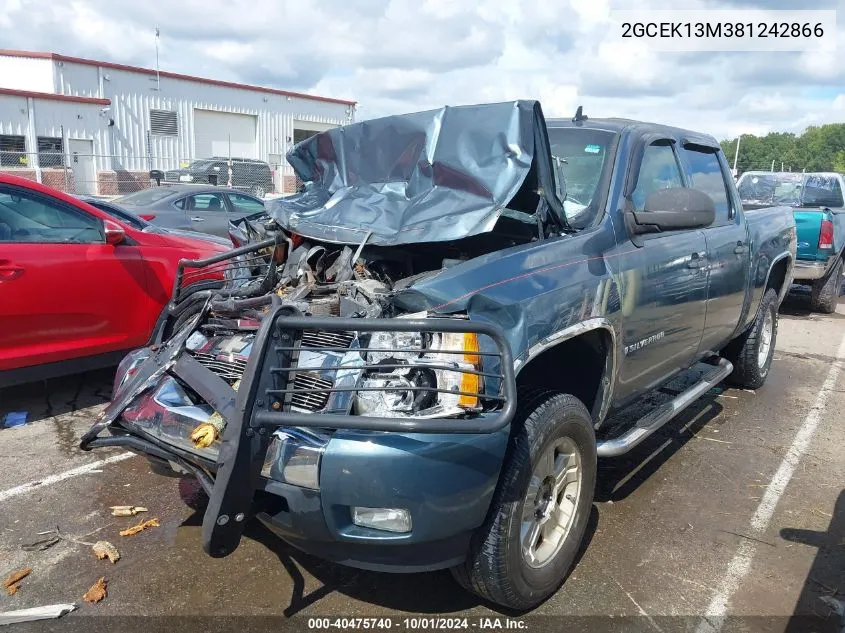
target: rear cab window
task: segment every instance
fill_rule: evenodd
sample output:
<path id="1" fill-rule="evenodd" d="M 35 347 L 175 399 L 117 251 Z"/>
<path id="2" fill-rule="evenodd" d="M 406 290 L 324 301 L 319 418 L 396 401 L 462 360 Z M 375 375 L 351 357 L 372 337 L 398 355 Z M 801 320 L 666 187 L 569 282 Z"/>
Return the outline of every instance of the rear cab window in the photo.
<path id="1" fill-rule="evenodd" d="M 841 208 L 845 205 L 839 177 L 834 175 L 812 174 L 807 174 L 804 180 L 801 196 L 801 206 L 806 207 L 820 207 Z"/>

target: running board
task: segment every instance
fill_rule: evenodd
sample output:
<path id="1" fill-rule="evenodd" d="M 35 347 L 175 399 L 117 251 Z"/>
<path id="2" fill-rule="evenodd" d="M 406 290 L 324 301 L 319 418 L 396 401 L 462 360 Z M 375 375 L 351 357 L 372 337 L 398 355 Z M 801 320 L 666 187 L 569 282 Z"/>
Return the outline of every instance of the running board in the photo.
<path id="1" fill-rule="evenodd" d="M 597 447 L 597 454 L 601 457 L 611 457 L 625 454 L 639 444 L 672 419 L 706 392 L 725 378 L 733 371 L 733 365 L 727 360 L 722 357 L 714 367 L 702 376 L 700 380 L 685 391 L 679 394 L 672 400 L 658 407 L 639 420 L 634 427 L 627 431 L 619 437 L 598 442 Z"/>

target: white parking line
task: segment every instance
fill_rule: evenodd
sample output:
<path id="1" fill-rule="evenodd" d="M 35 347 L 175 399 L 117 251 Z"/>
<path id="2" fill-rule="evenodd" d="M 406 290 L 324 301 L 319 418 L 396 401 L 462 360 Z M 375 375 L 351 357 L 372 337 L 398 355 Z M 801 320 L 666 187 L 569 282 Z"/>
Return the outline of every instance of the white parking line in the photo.
<path id="1" fill-rule="evenodd" d="M 825 411 L 830 394 L 834 389 L 841 370 L 841 362 L 845 356 L 845 335 L 836 353 L 836 359 L 832 364 L 825 380 L 812 406 L 781 463 L 767 487 L 766 491 L 750 521 L 750 529 L 752 533 L 760 535 L 765 532 L 771 520 L 777 505 L 790 480 L 801 458 L 808 448 Z M 713 597 L 695 633 L 718 633 L 724 625 L 730 600 L 749 571 L 756 547 L 752 541 L 744 540 L 729 565 L 717 592 Z"/>
<path id="2" fill-rule="evenodd" d="M 42 479 L 26 483 L 0 492 L 0 502 L 2 502 L 22 494 L 57 483 L 81 475 L 89 473 L 105 465 L 125 460 L 136 455 L 131 452 L 126 452 L 97 461 L 80 466 L 76 468 L 49 476 Z"/>

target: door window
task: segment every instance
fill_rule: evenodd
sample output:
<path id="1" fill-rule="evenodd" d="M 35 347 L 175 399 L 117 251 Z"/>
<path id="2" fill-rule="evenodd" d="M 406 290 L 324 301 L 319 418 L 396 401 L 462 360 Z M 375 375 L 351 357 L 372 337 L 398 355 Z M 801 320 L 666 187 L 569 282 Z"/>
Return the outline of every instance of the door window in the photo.
<path id="1" fill-rule="evenodd" d="M 226 205 L 222 194 L 216 193 L 204 193 L 190 196 L 187 198 L 188 208 L 191 210 L 213 212 L 217 211 L 222 212 L 226 212 Z"/>
<path id="2" fill-rule="evenodd" d="M 646 200 L 650 194 L 661 189 L 683 187 L 680 170 L 672 146 L 665 143 L 655 143 L 646 147 L 641 164 L 636 187 L 632 195 L 632 200 L 637 211 L 643 211 Z"/>
<path id="3" fill-rule="evenodd" d="M 256 213 L 264 210 L 264 205 L 259 201 L 248 196 L 240 194 L 234 194 L 229 194 L 229 198 L 233 205 L 235 211 L 247 213 Z"/>
<path id="4" fill-rule="evenodd" d="M 707 194 L 713 201 L 716 213 L 716 224 L 727 222 L 732 215 L 729 195 L 726 186 L 724 173 L 715 150 L 683 148 L 682 153 L 690 180 L 691 186 Z"/>
<path id="5" fill-rule="evenodd" d="M 105 243 L 103 228 L 99 219 L 71 207 L 22 190 L 0 187 L 0 242 L 29 243 Z"/>

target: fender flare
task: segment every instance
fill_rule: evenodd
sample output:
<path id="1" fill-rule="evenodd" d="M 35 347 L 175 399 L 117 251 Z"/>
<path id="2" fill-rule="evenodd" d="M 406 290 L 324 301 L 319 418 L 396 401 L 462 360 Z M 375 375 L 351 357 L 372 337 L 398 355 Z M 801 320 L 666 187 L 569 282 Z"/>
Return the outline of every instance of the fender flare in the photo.
<path id="1" fill-rule="evenodd" d="M 610 407 L 619 363 L 619 350 L 616 331 L 611 321 L 605 317 L 594 317 L 567 327 L 541 339 L 516 358 L 514 362 L 514 374 L 518 378 L 520 372 L 541 354 L 577 337 L 598 330 L 604 330 L 610 336 L 610 344 L 605 364 L 605 369 L 599 386 L 599 390 L 592 412 L 595 427 L 599 426 L 605 418 Z"/>
<path id="2" fill-rule="evenodd" d="M 782 260 L 786 258 L 790 259 L 787 269 L 783 285 L 779 293 L 778 304 L 782 302 L 786 295 L 792 283 L 794 272 L 794 261 L 790 253 L 786 252 L 779 255 L 771 261 L 768 269 L 763 287 L 764 289 L 768 286 L 773 268 Z"/>

